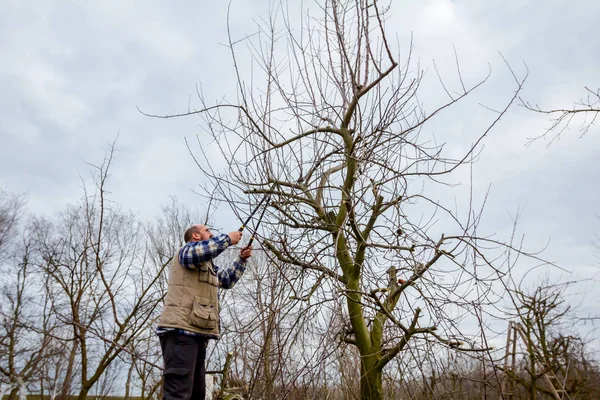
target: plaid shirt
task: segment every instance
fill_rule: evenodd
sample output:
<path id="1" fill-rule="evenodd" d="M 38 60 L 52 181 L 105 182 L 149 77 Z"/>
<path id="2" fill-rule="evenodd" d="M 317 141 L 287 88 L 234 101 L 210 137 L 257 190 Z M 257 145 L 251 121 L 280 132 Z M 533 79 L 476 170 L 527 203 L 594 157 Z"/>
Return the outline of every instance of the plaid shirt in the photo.
<path id="1" fill-rule="evenodd" d="M 180 264 L 187 269 L 195 269 L 199 267 L 202 262 L 211 261 L 215 258 L 231 245 L 231 240 L 227 234 L 222 234 L 206 240 L 197 242 L 188 242 L 180 251 L 178 256 Z M 212 263 L 218 278 L 220 287 L 224 289 L 231 289 L 244 273 L 245 269 L 246 260 L 239 256 L 234 262 L 226 268 L 222 268 L 217 265 Z M 187 331 L 182 329 L 159 327 L 156 330 L 156 334 L 160 335 L 172 331 L 178 331 L 178 333 L 196 336 L 201 336 L 202 334 Z"/>
<path id="2" fill-rule="evenodd" d="M 179 254 L 179 262 L 184 268 L 191 269 L 195 269 L 199 267 L 201 263 L 212 260 L 220 254 L 231 245 L 231 240 L 227 234 L 222 234 L 204 241 L 194 242 L 188 242 L 181 250 Z M 246 261 L 240 255 L 233 264 L 224 269 L 213 263 L 214 268 L 219 280 L 220 287 L 226 289 L 231 289 L 244 273 Z"/>

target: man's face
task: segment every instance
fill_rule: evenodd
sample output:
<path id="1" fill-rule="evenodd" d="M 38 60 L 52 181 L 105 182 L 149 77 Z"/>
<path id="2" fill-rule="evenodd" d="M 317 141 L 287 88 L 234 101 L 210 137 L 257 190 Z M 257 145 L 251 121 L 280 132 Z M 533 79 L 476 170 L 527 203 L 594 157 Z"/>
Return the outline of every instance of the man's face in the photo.
<path id="1" fill-rule="evenodd" d="M 210 231 L 206 226 L 202 225 L 197 225 L 197 231 L 192 234 L 192 237 L 194 241 L 200 241 L 207 240 L 213 237 L 212 233 Z"/>

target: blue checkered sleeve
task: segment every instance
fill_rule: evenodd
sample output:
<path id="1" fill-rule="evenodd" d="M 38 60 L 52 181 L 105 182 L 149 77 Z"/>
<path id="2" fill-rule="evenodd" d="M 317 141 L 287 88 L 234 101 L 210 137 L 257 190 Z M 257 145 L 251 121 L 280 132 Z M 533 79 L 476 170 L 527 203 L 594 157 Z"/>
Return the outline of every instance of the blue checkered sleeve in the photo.
<path id="1" fill-rule="evenodd" d="M 188 242 L 181 250 L 179 254 L 179 261 L 182 266 L 189 269 L 195 269 L 199 267 L 201 263 L 211 260 L 216 257 L 231 245 L 231 240 L 228 235 L 222 234 L 206 240 L 197 242 Z"/>
<path id="2" fill-rule="evenodd" d="M 220 287 L 224 289 L 231 289 L 241 277 L 244 273 L 245 269 L 246 260 L 239 256 L 235 262 L 231 265 L 226 268 L 222 268 L 216 265 L 214 265 L 220 283 Z"/>

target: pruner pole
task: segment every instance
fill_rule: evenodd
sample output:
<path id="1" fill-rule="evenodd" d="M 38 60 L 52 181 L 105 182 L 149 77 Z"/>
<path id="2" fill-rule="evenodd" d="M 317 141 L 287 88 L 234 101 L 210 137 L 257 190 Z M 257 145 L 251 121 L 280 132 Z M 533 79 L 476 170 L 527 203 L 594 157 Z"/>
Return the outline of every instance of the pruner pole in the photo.
<path id="1" fill-rule="evenodd" d="M 267 200 L 267 204 L 264 206 L 260 216 L 254 228 L 254 232 L 251 237 L 247 245 L 247 246 L 251 246 L 255 237 L 256 234 L 264 215 L 267 208 L 268 202 Z M 270 199 L 270 195 L 271 194 L 267 195 L 266 199 Z"/>
<path id="2" fill-rule="evenodd" d="M 270 197 L 270 194 L 266 194 L 263 198 L 250 214 L 246 220 L 243 223 L 237 231 L 242 232 L 254 215 L 259 209 L 264 202 Z M 264 210 L 263 213 L 264 215 Z"/>

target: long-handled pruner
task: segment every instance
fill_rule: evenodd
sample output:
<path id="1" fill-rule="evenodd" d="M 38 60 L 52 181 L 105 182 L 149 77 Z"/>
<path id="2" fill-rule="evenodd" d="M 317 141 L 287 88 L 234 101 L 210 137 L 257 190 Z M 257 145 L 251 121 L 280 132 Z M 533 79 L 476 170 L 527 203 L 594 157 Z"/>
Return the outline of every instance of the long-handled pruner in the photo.
<path id="1" fill-rule="evenodd" d="M 259 209 L 264 202 L 270 197 L 270 194 L 266 194 L 263 198 L 250 214 L 238 230 L 240 232 L 242 232 L 254 215 Z M 264 210 L 263 213 L 264 215 Z"/>
<path id="2" fill-rule="evenodd" d="M 252 244 L 256 234 L 264 215 L 267 208 L 268 202 L 269 197 L 270 199 L 270 194 L 266 197 L 267 199 L 267 204 L 263 209 L 261 214 L 254 228 L 254 232 L 251 237 L 247 245 L 249 248 Z"/>

